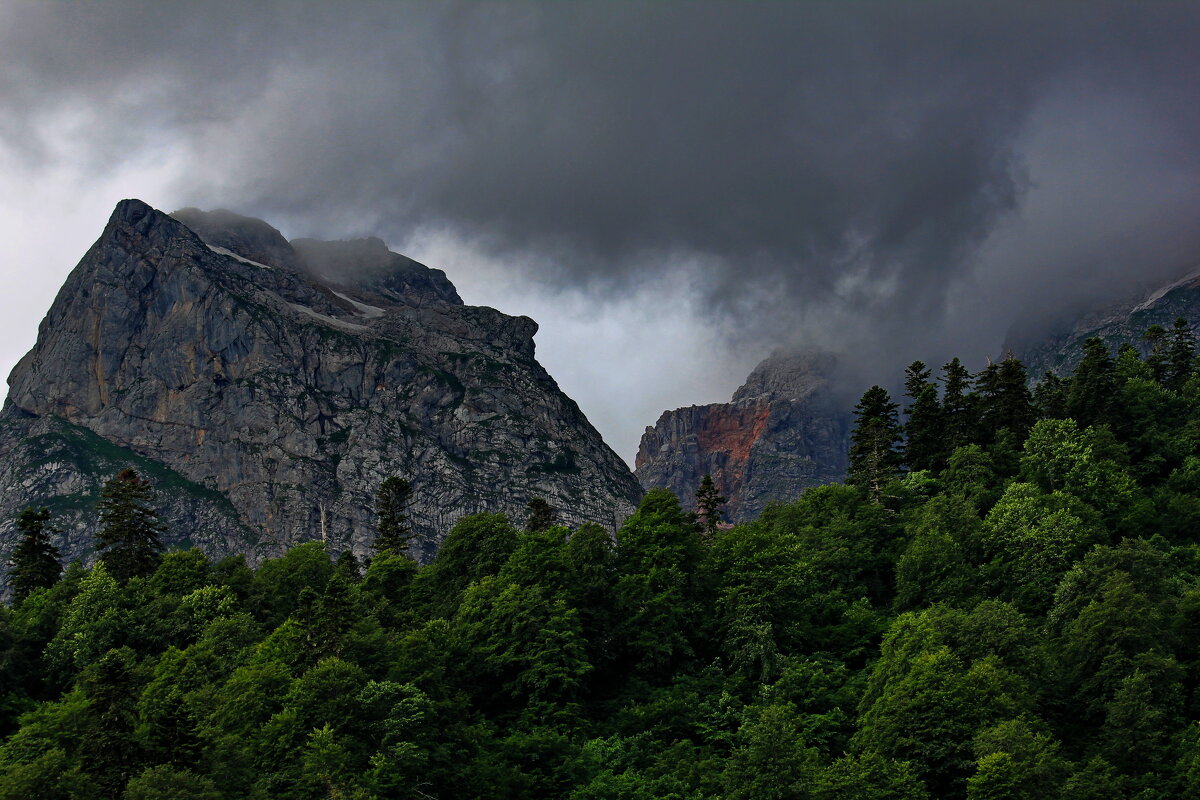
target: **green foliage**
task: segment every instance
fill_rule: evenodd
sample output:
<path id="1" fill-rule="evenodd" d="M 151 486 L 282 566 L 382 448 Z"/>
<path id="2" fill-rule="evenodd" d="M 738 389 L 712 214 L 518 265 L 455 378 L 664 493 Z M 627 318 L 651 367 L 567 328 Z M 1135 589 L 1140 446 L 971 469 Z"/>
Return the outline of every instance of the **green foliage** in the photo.
<path id="1" fill-rule="evenodd" d="M 705 474 L 696 493 L 696 516 L 702 530 L 709 540 L 716 535 L 721 518 L 721 508 L 727 500 L 721 495 L 710 474 Z"/>
<path id="2" fill-rule="evenodd" d="M 912 402 L 905 409 L 907 421 L 904 427 L 905 441 L 904 460 L 910 470 L 925 470 L 941 467 L 944 459 L 943 424 L 942 408 L 938 400 L 936 385 L 930 379 L 931 374 L 923 362 L 915 361 L 906 369 L 905 392 Z"/>
<path id="3" fill-rule="evenodd" d="M 384 547 L 364 566 L 347 550 L 333 564 L 322 542 L 302 544 L 251 569 L 240 556 L 213 562 L 195 549 L 134 561 L 109 558 L 28 584 L 19 603 L 0 609 L 0 800 L 7 798 L 604 798 L 809 798 L 825 800 L 1188 798 L 1200 790 L 1200 475 L 1200 385 L 1187 326 L 1150 334 L 1150 356 L 1090 341 L 1076 375 L 1045 378 L 1030 399 L 1021 365 L 1010 357 L 972 376 L 957 359 L 944 367 L 942 399 L 920 361 L 908 369 L 904 474 L 894 404 L 878 386 L 860 404 L 852 484 L 817 487 L 738 526 L 714 525 L 720 493 L 705 491 L 692 515 L 666 490 L 652 490 L 615 534 L 590 523 L 572 531 L 538 510 L 520 530 L 498 513 L 460 518 L 429 565 Z M 33 529 L 47 522 L 32 510 L 25 518 Z"/>
<path id="4" fill-rule="evenodd" d="M 123 795 L 124 800 L 222 800 L 222 795 L 211 779 L 185 770 L 175 769 L 165 764 L 148 768 L 130 781 Z"/>
<path id="5" fill-rule="evenodd" d="M 1115 367 L 1108 346 L 1098 338 L 1093 337 L 1085 340 L 1083 357 L 1071 380 L 1064 409 L 1067 415 L 1084 427 L 1109 422 L 1116 385 Z"/>
<path id="6" fill-rule="evenodd" d="M 114 578 L 122 582 L 134 577 L 146 576 L 154 571 L 163 547 L 159 536 L 164 527 L 152 505 L 154 495 L 149 483 L 138 476 L 133 469 L 124 469 L 104 485 L 98 506 L 101 527 L 96 537 L 96 550 Z"/>
<path id="7" fill-rule="evenodd" d="M 408 481 L 397 476 L 389 476 L 378 487 L 375 497 L 375 508 L 378 520 L 377 525 L 377 533 L 373 546 L 377 554 L 388 553 L 394 555 L 401 555 L 408 552 L 413 536 L 413 532 L 409 523 L 407 511 L 412 499 L 412 487 Z"/>
<path id="8" fill-rule="evenodd" d="M 27 507 L 17 515 L 16 526 L 22 537 L 11 554 L 9 574 L 14 599 L 19 602 L 35 590 L 48 588 L 54 584 L 61 572 L 60 553 L 49 541 L 49 535 L 54 529 L 49 526 L 50 512 L 45 506 L 39 509 Z"/>
<path id="9" fill-rule="evenodd" d="M 528 501 L 527 508 L 528 515 L 525 527 L 527 531 L 534 532 L 544 530 L 555 524 L 557 517 L 557 511 L 544 498 L 536 497 Z"/>
<path id="10" fill-rule="evenodd" d="M 902 437 L 897 415 L 898 406 L 881 386 L 873 386 L 865 393 L 854 409 L 855 425 L 852 433 L 847 483 L 858 486 L 868 493 L 871 498 L 878 502 L 881 498 L 884 485 L 898 476 L 903 457 L 898 447 Z"/>
<path id="11" fill-rule="evenodd" d="M 618 530 L 616 559 L 619 574 L 614 591 L 616 617 L 615 643 L 628 667 L 636 674 L 646 677 L 662 678 L 693 653 L 688 634 L 697 622 L 695 599 L 696 586 L 695 575 L 702 551 L 701 541 L 695 527 L 682 509 L 677 498 L 667 490 L 651 490 L 645 495 L 637 511 Z"/>
<path id="12" fill-rule="evenodd" d="M 913 609 L 937 603 L 969 604 L 979 591 L 978 576 L 968 555 L 978 546 L 981 526 L 975 508 L 963 496 L 943 496 L 932 499 L 923 509 L 909 529 L 910 541 L 896 564 L 897 604 L 900 609 Z"/>

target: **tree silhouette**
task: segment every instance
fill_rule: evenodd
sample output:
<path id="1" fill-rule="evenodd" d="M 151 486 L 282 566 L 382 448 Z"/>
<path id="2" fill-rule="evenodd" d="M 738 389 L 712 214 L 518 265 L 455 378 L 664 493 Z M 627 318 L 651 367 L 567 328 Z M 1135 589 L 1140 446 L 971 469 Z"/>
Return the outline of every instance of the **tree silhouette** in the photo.
<path id="1" fill-rule="evenodd" d="M 721 508 L 726 501 L 716 486 L 710 474 L 705 474 L 696 493 L 696 514 L 701 527 L 701 531 L 710 539 L 716 534 L 721 517 Z"/>
<path id="2" fill-rule="evenodd" d="M 381 483 L 376 493 L 375 502 L 378 519 L 377 535 L 374 542 L 374 548 L 377 553 L 390 553 L 394 555 L 403 555 L 407 553 L 413 534 L 407 513 L 412 497 L 412 487 L 408 481 L 397 476 L 390 476 Z"/>
<path id="3" fill-rule="evenodd" d="M 159 536 L 164 527 L 151 505 L 154 495 L 151 486 L 132 469 L 124 469 L 104 485 L 98 506 L 101 517 L 101 529 L 96 538 L 96 548 L 111 575 L 119 581 L 126 581 L 133 577 L 150 575 L 156 567 L 163 547 Z"/>
<path id="4" fill-rule="evenodd" d="M 19 602 L 37 589 L 50 587 L 57 581 L 61 571 L 59 550 L 49 543 L 49 533 L 55 530 L 48 525 L 50 517 L 49 509 L 45 507 L 38 509 L 27 507 L 18 514 L 16 526 L 23 536 L 12 554 L 9 573 L 13 588 L 14 599 Z"/>

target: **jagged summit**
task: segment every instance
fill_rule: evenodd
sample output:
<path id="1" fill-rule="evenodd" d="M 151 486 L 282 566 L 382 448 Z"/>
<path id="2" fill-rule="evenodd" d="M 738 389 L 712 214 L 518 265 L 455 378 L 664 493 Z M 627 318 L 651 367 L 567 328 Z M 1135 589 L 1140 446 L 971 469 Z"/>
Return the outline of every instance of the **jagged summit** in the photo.
<path id="1" fill-rule="evenodd" d="M 729 402 L 687 407 L 664 412 L 655 425 L 645 430 L 636 459 L 636 473 L 644 488 L 669 488 L 690 506 L 703 475 L 710 474 L 727 500 L 726 517 L 734 523 L 754 518 L 769 502 L 792 500 L 806 488 L 843 479 L 847 460 L 848 417 L 829 395 L 829 377 L 836 363 L 833 355 L 812 351 L 778 351 L 759 364 Z"/>
<path id="2" fill-rule="evenodd" d="M 10 393 L 0 420 L 0 559 L 12 545 L 12 513 L 29 503 L 57 506 L 65 557 L 86 557 L 95 516 L 90 512 L 101 483 L 126 463 L 150 473 L 160 488 L 173 531 L 212 553 L 275 554 L 294 542 L 317 538 L 366 556 L 374 533 L 373 492 L 386 475 L 399 474 L 415 485 L 412 518 L 428 556 L 458 516 L 490 509 L 520 517 L 529 498 L 546 497 L 569 525 L 591 520 L 612 527 L 641 496 L 636 479 L 534 358 L 534 321 L 463 304 L 444 274 L 388 251 L 378 239 L 343 243 L 289 242 L 265 222 L 223 211 L 162 213 L 135 199 L 118 205 L 101 237 L 69 276 L 39 330 L 38 342 L 9 376 Z"/>
<path id="3" fill-rule="evenodd" d="M 733 402 L 760 398 L 801 401 L 827 386 L 830 377 L 837 362 L 836 357 L 829 352 L 811 350 L 805 351 L 777 350 L 758 364 L 732 398 Z"/>

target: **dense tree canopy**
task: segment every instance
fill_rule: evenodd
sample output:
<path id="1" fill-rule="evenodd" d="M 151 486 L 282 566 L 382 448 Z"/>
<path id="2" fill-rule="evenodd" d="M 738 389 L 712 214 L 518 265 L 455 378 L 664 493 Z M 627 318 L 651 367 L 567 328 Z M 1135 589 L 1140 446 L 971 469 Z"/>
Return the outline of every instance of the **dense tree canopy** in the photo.
<path id="1" fill-rule="evenodd" d="M 652 489 L 618 530 L 562 526 L 539 504 L 516 524 L 500 513 L 459 519 L 427 566 L 408 559 L 399 495 L 399 535 L 364 564 L 310 541 L 251 568 L 241 556 L 214 562 L 195 549 L 157 554 L 147 484 L 128 475 L 106 490 L 95 566 L 51 564 L 49 515 L 28 509 L 19 523 L 32 545 L 14 574 L 13 604 L 0 609 L 0 799 L 458 798 L 932 800 L 1095 799 L 1164 800 L 1200 793 L 1200 384 L 1190 330 L 1151 331 L 1140 352 L 1090 339 L 1076 374 L 1046 377 L 1030 392 L 1020 362 L 1008 358 L 972 376 L 957 359 L 944 367 L 940 388 L 920 361 L 908 368 L 905 426 L 886 392 L 875 386 L 860 403 L 850 483 L 818 487 L 737 527 L 713 524 L 720 493 L 704 492 L 700 514 L 688 514 L 670 491 Z"/>

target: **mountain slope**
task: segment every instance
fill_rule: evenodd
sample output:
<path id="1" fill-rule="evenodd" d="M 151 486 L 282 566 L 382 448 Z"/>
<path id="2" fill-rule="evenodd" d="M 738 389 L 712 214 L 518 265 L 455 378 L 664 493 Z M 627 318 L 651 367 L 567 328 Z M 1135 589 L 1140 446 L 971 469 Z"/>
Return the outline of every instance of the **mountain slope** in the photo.
<path id="1" fill-rule="evenodd" d="M 463 303 L 444 274 L 388 251 L 381 241 L 289 243 L 265 222 L 224 212 L 179 211 L 176 219 L 133 199 L 119 203 L 103 234 L 68 278 L 40 328 L 37 344 L 13 371 L 0 430 L 0 452 L 8 455 L 0 499 L 0 556 L 11 547 L 14 510 L 62 495 L 81 508 L 65 520 L 65 557 L 85 556 L 93 520 L 85 501 L 125 456 L 103 461 L 50 458 L 65 436 L 90 436 L 161 466 L 192 499 L 167 508 L 175 537 L 202 544 L 211 552 L 275 553 L 300 540 L 327 538 L 332 549 L 367 554 L 373 534 L 373 491 L 390 473 L 409 478 L 416 490 L 411 515 L 427 557 L 458 516 L 488 509 L 519 517 L 531 496 L 544 496 L 570 524 L 590 519 L 612 527 L 641 496 L 636 479 L 533 357 L 536 322 Z M 209 509 L 228 504 L 218 518 Z M 45 436 L 41 450 L 28 443 Z"/>
<path id="2" fill-rule="evenodd" d="M 689 407 L 664 412 L 656 424 L 643 434 L 636 460 L 636 473 L 644 488 L 669 488 L 690 508 L 702 477 L 709 473 L 727 500 L 725 515 L 733 523 L 753 519 L 769 502 L 794 500 L 804 489 L 843 479 L 847 465 L 848 416 L 829 394 L 826 377 L 832 365 L 828 357 L 778 353 L 759 364 L 729 402 Z"/>
<path id="3" fill-rule="evenodd" d="M 1018 356 L 1025 364 L 1032 379 L 1039 380 L 1047 370 L 1061 375 L 1072 373 L 1081 358 L 1083 341 L 1094 336 L 1100 338 L 1114 351 L 1118 345 L 1128 342 L 1145 350 L 1141 337 L 1149 326 L 1156 324 L 1169 329 L 1177 318 L 1185 318 L 1195 330 L 1200 329 L 1200 270 L 1196 270 L 1169 284 L 1160 287 L 1146 294 L 1082 316 L 1069 327 L 1033 343 L 1024 343 L 1011 336 L 1006 348 Z"/>

